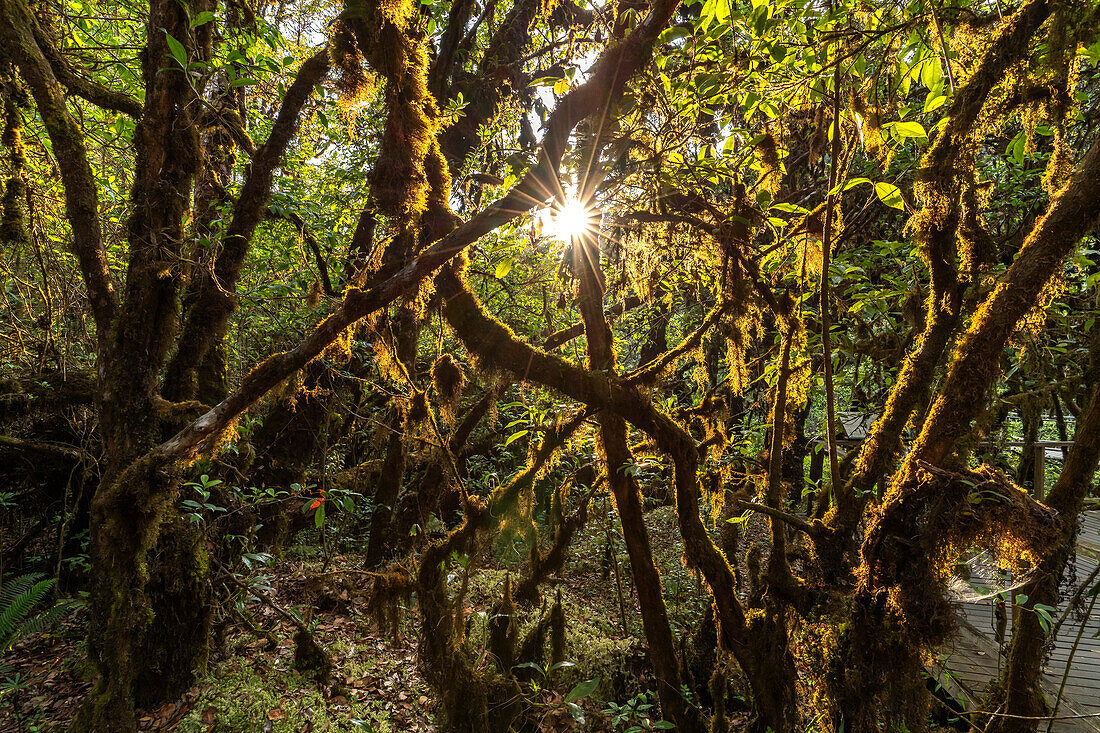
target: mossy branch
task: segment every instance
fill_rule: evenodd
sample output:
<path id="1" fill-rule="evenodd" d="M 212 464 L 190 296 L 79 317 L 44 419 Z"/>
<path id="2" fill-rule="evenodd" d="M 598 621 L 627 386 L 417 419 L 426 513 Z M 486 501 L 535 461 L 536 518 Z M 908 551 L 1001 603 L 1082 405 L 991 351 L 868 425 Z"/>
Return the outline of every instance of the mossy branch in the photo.
<path id="1" fill-rule="evenodd" d="M 658 0 L 643 21 L 619 44 L 608 49 L 595 64 L 586 82 L 568 93 L 549 118 L 538 164 L 503 198 L 443 236 L 395 274 L 368 290 L 349 289 L 338 309 L 321 323 L 294 349 L 271 356 L 252 370 L 233 394 L 156 449 L 162 455 L 183 458 L 212 445 L 211 439 L 218 435 L 239 415 L 276 385 L 317 356 L 356 321 L 382 308 L 408 292 L 433 271 L 481 237 L 517 217 L 554 194 L 558 185 L 557 172 L 571 131 L 584 118 L 621 91 L 630 78 L 650 56 L 656 38 L 678 6 L 678 0 Z"/>

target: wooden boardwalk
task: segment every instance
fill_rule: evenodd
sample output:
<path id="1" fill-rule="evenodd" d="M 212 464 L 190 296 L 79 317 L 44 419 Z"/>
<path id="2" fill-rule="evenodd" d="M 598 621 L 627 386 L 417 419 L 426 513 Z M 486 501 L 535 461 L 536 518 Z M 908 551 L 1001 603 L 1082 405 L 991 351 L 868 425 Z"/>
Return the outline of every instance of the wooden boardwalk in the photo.
<path id="1" fill-rule="evenodd" d="M 1011 584 L 1011 580 L 991 565 L 987 553 L 982 553 L 970 559 L 970 579 L 957 579 L 954 586 L 959 617 L 959 632 L 949 647 L 942 651 L 932 671 L 946 690 L 969 710 L 976 710 L 989 684 L 997 678 L 1008 645 L 1002 650 L 997 640 L 993 598 L 983 598 Z M 1066 618 L 1044 667 L 1043 687 L 1051 704 L 1056 699 L 1074 643 L 1080 637 L 1066 680 L 1064 692 L 1051 730 L 1059 732 L 1084 731 L 1100 732 L 1100 637 L 1100 608 L 1083 622 L 1072 613 Z M 1078 583 L 1084 582 L 1096 568 L 1100 557 L 1100 510 L 1083 514 L 1081 532 L 1078 538 L 1076 577 Z M 1057 621 L 1064 609 L 1060 608 L 1052 615 Z M 1043 721 L 1037 730 L 1046 731 L 1046 725 Z M 1011 635 L 1011 622 L 1006 635 Z"/>

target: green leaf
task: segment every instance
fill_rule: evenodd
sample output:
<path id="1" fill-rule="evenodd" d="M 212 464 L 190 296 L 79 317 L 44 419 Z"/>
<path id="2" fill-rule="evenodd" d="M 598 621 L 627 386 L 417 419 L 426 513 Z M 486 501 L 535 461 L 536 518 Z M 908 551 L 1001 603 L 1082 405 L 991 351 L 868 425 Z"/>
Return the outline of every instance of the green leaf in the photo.
<path id="1" fill-rule="evenodd" d="M 597 678 L 579 682 L 568 694 L 565 699 L 566 703 L 574 702 L 590 695 L 598 686 L 600 679 Z"/>
<path id="2" fill-rule="evenodd" d="M 662 32 L 657 39 L 657 44 L 664 44 L 674 42 L 674 41 L 690 37 L 692 35 L 688 30 L 681 27 L 670 27 Z"/>
<path id="3" fill-rule="evenodd" d="M 947 99 L 946 95 L 941 94 L 935 96 L 930 93 L 926 98 L 923 110 L 924 114 L 935 110 L 942 106 L 946 103 Z"/>
<path id="4" fill-rule="evenodd" d="M 1013 138 L 1009 145 L 1009 150 L 1013 159 L 1018 165 L 1022 165 L 1025 156 L 1027 141 L 1026 131 L 1022 131 Z"/>
<path id="5" fill-rule="evenodd" d="M 930 90 L 942 83 L 943 74 L 942 69 L 942 64 L 938 56 L 933 55 L 926 58 L 922 66 L 920 74 L 922 84 Z"/>
<path id="6" fill-rule="evenodd" d="M 317 509 L 314 515 L 314 523 L 316 528 L 320 528 L 324 524 L 325 516 L 325 505 L 322 503 Z"/>
<path id="7" fill-rule="evenodd" d="M 496 279 L 502 279 L 509 274 L 514 264 L 512 259 L 509 258 L 502 261 L 496 266 L 494 275 Z"/>
<path id="8" fill-rule="evenodd" d="M 795 204 L 787 203 L 778 203 L 771 206 L 772 210 L 795 214 L 804 214 L 809 213 L 809 210 L 804 207 Z"/>
<path id="9" fill-rule="evenodd" d="M 176 39 L 165 31 L 166 40 L 169 47 L 169 53 L 174 60 L 183 68 L 187 68 L 187 55 L 186 50 L 182 44 Z"/>
<path id="10" fill-rule="evenodd" d="M 527 430 L 521 430 L 510 435 L 505 441 L 503 445 L 506 447 L 507 446 L 516 440 L 527 435 L 529 431 Z"/>
<path id="11" fill-rule="evenodd" d="M 839 183 L 830 191 L 830 195 L 834 195 L 842 191 L 846 191 L 858 185 L 865 183 L 869 183 L 873 182 L 869 178 L 863 177 L 856 177 L 858 178 L 851 179 L 843 183 L 843 185 Z"/>
<path id="12" fill-rule="evenodd" d="M 899 188 L 892 184 L 884 182 L 875 183 L 875 192 L 879 199 L 886 205 L 900 210 L 904 210 L 904 202 Z"/>
<path id="13" fill-rule="evenodd" d="M 210 11 L 203 11 L 197 15 L 191 20 L 190 25 L 191 28 L 195 28 L 206 24 L 214 20 L 214 13 Z"/>
<path id="14" fill-rule="evenodd" d="M 897 122 L 893 124 L 893 130 L 898 136 L 906 138 L 926 138 L 927 134 L 924 127 L 919 123 L 912 121 L 906 122 Z"/>

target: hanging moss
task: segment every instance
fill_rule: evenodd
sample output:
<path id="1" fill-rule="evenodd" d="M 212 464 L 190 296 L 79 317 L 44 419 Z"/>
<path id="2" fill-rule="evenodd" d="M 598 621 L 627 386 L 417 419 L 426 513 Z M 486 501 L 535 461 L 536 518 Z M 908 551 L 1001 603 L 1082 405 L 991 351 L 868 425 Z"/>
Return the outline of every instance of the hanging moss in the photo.
<path id="1" fill-rule="evenodd" d="M 876 159 L 884 170 L 888 169 L 896 153 L 893 146 L 888 144 L 881 127 L 882 114 L 875 106 L 869 105 L 863 97 L 860 90 L 853 89 L 850 99 L 850 109 L 858 118 L 860 125 L 860 136 L 865 152 Z"/>
<path id="2" fill-rule="evenodd" d="M 774 195 L 779 189 L 781 185 L 784 171 L 780 158 L 778 143 L 772 133 L 768 132 L 761 136 L 755 150 L 756 160 L 755 168 L 759 171 L 760 175 L 757 185 L 761 190 L 765 190 Z"/>
<path id="3" fill-rule="evenodd" d="M 429 415 L 429 409 L 427 393 L 421 390 L 414 391 L 414 393 L 408 409 L 406 421 L 406 427 L 409 428 L 419 425 L 427 419 Z"/>
<path id="4" fill-rule="evenodd" d="M 347 24 L 337 23 L 333 27 L 329 45 L 329 52 L 334 71 L 333 75 L 337 91 L 344 103 L 350 106 L 355 104 L 375 90 L 374 80 L 364 67 L 364 59 L 353 32 Z"/>
<path id="5" fill-rule="evenodd" d="M 333 33 L 341 55 L 340 68 L 353 68 L 353 51 L 361 53 L 371 67 L 386 80 L 387 117 L 379 151 L 370 175 L 371 197 L 378 212 L 399 219 L 405 226 L 425 211 L 430 185 L 426 163 L 438 133 L 438 107 L 427 86 L 427 74 L 430 66 L 426 40 L 417 28 L 417 5 L 409 0 L 348 0 Z M 353 36 L 354 48 L 348 37 Z"/>
<path id="6" fill-rule="evenodd" d="M 465 374 L 461 367 L 451 354 L 445 354 L 434 362 L 431 372 L 433 383 L 440 401 L 439 406 L 446 422 L 452 423 L 461 398 L 465 382 Z"/>

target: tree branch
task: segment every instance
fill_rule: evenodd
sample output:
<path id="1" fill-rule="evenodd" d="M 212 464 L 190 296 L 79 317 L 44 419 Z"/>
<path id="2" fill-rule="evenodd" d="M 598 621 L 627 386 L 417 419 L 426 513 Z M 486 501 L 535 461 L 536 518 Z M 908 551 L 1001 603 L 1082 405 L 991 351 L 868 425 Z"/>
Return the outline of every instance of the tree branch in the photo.
<path id="1" fill-rule="evenodd" d="M 255 230 L 267 210 L 272 181 L 290 141 L 297 132 L 302 111 L 315 86 L 329 71 L 329 54 L 326 46 L 305 61 L 289 88 L 267 141 L 255 151 L 249 173 L 236 203 L 219 252 L 211 270 L 202 270 L 195 285 L 195 299 L 187 314 L 176 353 L 169 364 L 165 381 L 170 385 L 179 385 L 185 398 L 192 396 L 196 370 L 210 349 L 223 335 L 236 304 L 234 295 L 242 266 Z"/>
<path id="2" fill-rule="evenodd" d="M 59 52 L 37 22 L 33 26 L 34 38 L 44 57 L 48 62 L 58 82 L 71 93 L 104 109 L 124 114 L 136 120 L 140 119 L 143 113 L 143 105 L 139 100 L 123 92 L 117 91 L 88 78 L 76 70 Z"/>

